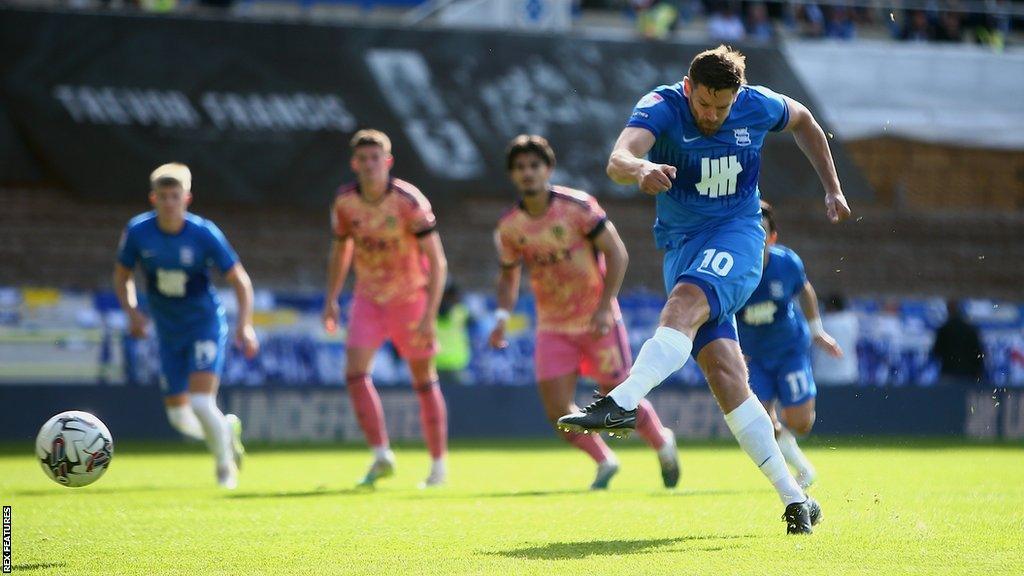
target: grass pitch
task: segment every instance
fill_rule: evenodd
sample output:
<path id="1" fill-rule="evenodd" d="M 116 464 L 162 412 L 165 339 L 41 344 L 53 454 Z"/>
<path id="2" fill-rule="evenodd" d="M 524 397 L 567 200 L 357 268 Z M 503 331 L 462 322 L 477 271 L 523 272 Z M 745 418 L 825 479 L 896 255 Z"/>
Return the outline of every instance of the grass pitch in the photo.
<path id="1" fill-rule="evenodd" d="M 684 469 L 680 490 L 662 490 L 655 455 L 637 443 L 612 442 L 624 466 L 607 493 L 587 492 L 595 468 L 584 455 L 560 443 L 454 443 L 448 487 L 424 492 L 415 487 L 427 472 L 427 456 L 421 447 L 398 448 L 398 473 L 370 493 L 351 488 L 368 463 L 369 453 L 358 447 L 251 449 L 237 492 L 216 489 L 210 457 L 193 446 L 118 445 L 110 470 L 96 485 L 66 490 L 46 479 L 30 452 L 31 446 L 5 445 L 0 458 L 0 504 L 13 505 L 13 566 L 15 574 L 185 574 L 189 575 L 462 574 L 535 575 L 573 574 L 814 575 L 1024 575 L 1024 450 L 1017 446 L 982 446 L 953 442 L 818 442 L 807 450 L 821 477 L 813 492 L 823 506 L 824 520 L 812 537 L 786 537 L 779 501 L 759 473 L 734 444 L 680 445 Z"/>

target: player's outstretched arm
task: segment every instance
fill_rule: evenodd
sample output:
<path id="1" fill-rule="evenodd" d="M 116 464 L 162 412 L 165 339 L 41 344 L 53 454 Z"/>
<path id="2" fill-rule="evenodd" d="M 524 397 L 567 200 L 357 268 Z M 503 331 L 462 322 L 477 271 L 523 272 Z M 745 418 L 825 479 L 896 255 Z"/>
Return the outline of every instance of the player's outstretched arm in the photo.
<path id="1" fill-rule="evenodd" d="M 129 317 L 129 334 L 135 338 L 141 338 L 145 336 L 147 320 L 138 307 L 137 292 L 132 270 L 121 264 L 116 262 L 113 277 L 113 284 L 115 293 L 122 308 Z"/>
<path id="2" fill-rule="evenodd" d="M 253 325 L 253 305 L 254 297 L 251 279 L 241 263 L 237 263 L 225 274 L 225 279 L 232 287 L 236 296 L 238 312 L 235 342 L 241 349 L 246 358 L 254 358 L 259 350 L 259 344 Z"/>
<path id="3" fill-rule="evenodd" d="M 346 279 L 352 262 L 354 242 L 350 236 L 342 238 L 335 238 L 332 242 L 328 257 L 327 268 L 327 285 L 325 295 L 325 302 L 322 317 L 325 329 L 329 332 L 335 332 L 340 318 L 340 312 L 338 300 Z"/>
<path id="4" fill-rule="evenodd" d="M 843 351 L 835 339 L 824 330 L 820 316 L 816 293 L 811 283 L 806 281 L 800 293 L 800 304 L 808 323 L 814 343 L 834 357 L 839 358 L 843 356 Z"/>
<path id="5" fill-rule="evenodd" d="M 655 135 L 644 128 L 626 127 L 621 133 L 614 146 L 606 170 L 609 177 L 618 184 L 637 184 L 642 192 L 653 195 L 669 190 L 676 175 L 676 167 L 668 165 L 652 163 L 645 158 L 655 142 Z"/>
<path id="6" fill-rule="evenodd" d="M 594 245 L 605 256 L 606 270 L 603 289 L 599 307 L 592 316 L 590 330 L 595 337 L 603 336 L 611 330 L 615 321 L 613 313 L 612 303 L 619 293 L 628 265 L 628 252 L 617 230 L 611 221 L 606 221 L 604 228 L 594 239 Z"/>
<path id="7" fill-rule="evenodd" d="M 440 236 L 435 230 L 418 238 L 419 247 L 428 260 L 429 269 L 428 274 L 428 304 L 418 328 L 421 337 L 427 339 L 433 339 L 436 329 L 436 321 L 447 278 L 448 266 Z"/>
<path id="8" fill-rule="evenodd" d="M 493 348 L 502 349 L 508 346 L 505 336 L 505 331 L 510 313 L 515 307 L 518 299 L 521 277 L 521 261 L 506 261 L 500 256 L 504 252 L 500 233 L 496 231 L 494 237 L 495 244 L 499 255 L 500 271 L 497 283 L 497 311 L 495 315 L 495 325 L 489 337 L 489 343 Z"/>
<path id="9" fill-rule="evenodd" d="M 826 193 L 826 204 L 827 216 L 831 222 L 839 222 L 850 216 L 851 211 L 843 193 L 825 133 L 811 113 L 804 105 L 789 97 L 785 97 L 789 113 L 789 121 L 785 129 L 792 132 L 798 145 L 817 173 Z"/>

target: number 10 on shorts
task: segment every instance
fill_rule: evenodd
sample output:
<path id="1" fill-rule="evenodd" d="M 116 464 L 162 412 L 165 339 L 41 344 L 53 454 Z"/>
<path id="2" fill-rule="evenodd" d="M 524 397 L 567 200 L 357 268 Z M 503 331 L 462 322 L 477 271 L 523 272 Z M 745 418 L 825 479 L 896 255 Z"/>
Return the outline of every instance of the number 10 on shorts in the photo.
<path id="1" fill-rule="evenodd" d="M 704 257 L 698 269 L 699 272 L 712 273 L 724 277 L 729 273 L 734 264 L 734 259 L 728 252 L 720 251 L 713 249 L 707 249 L 703 251 Z"/>

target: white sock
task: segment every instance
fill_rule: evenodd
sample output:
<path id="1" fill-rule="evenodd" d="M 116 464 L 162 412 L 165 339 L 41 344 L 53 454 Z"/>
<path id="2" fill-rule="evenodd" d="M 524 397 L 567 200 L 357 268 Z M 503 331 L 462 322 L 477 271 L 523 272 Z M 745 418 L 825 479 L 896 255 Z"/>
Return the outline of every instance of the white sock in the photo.
<path id="1" fill-rule="evenodd" d="M 684 365 L 692 351 L 693 343 L 685 334 L 669 327 L 659 327 L 652 338 L 648 339 L 643 345 L 632 367 L 628 378 L 608 394 L 618 406 L 628 410 L 635 410 L 639 403 L 651 390 Z"/>
<path id="2" fill-rule="evenodd" d="M 446 462 L 446 458 L 440 458 L 432 460 L 431 471 L 431 476 L 436 476 L 445 477 L 447 472 Z"/>
<path id="3" fill-rule="evenodd" d="M 813 467 L 809 461 L 798 446 L 796 438 L 787 428 L 783 426 L 776 439 L 782 453 L 787 463 L 792 466 L 800 473 L 813 473 Z"/>
<path id="4" fill-rule="evenodd" d="M 677 443 L 675 437 L 674 432 L 668 428 L 662 428 L 662 434 L 665 439 L 665 444 L 657 451 L 660 460 L 667 461 L 677 459 Z"/>
<path id="5" fill-rule="evenodd" d="M 205 436 L 201 425 L 194 412 L 190 406 L 187 405 L 183 406 L 167 406 L 166 409 L 168 420 L 172 427 L 187 437 L 197 440 L 204 440 Z"/>
<path id="6" fill-rule="evenodd" d="M 229 424 L 221 411 L 217 406 L 215 398 L 212 394 L 190 394 L 190 400 L 192 408 L 203 429 L 207 444 L 209 448 L 219 463 L 223 464 L 232 461 L 233 457 L 232 440 L 232 435 Z"/>
<path id="7" fill-rule="evenodd" d="M 606 468 L 613 467 L 611 468 L 619 467 L 620 463 L 617 457 L 614 453 L 609 451 L 609 452 L 605 460 L 599 463 L 598 464 L 599 468 Z"/>
<path id="8" fill-rule="evenodd" d="M 390 445 L 384 445 L 380 446 L 374 446 L 373 449 L 374 458 L 377 460 L 385 460 L 393 458 L 393 454 L 389 446 Z"/>
<path id="9" fill-rule="evenodd" d="M 782 502 L 787 505 L 794 502 L 803 502 L 807 497 L 790 473 L 775 437 L 774 430 L 770 417 L 755 395 L 751 394 L 743 403 L 725 416 L 726 422 L 742 448 L 774 486 Z"/>

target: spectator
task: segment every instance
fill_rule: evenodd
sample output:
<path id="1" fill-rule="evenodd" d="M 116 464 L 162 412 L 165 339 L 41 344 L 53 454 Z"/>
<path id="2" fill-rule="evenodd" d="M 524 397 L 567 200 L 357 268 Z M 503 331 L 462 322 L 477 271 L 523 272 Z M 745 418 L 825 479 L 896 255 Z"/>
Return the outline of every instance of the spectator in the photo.
<path id="1" fill-rule="evenodd" d="M 754 40 L 767 42 L 773 38 L 774 34 L 773 28 L 768 16 L 768 12 L 764 3 L 756 2 L 749 5 L 747 10 L 746 33 L 747 37 Z"/>
<path id="2" fill-rule="evenodd" d="M 802 13 L 799 19 L 801 23 L 801 35 L 805 37 L 818 38 L 823 36 L 825 32 L 824 25 L 825 21 L 823 13 L 820 7 L 815 4 L 807 4 L 802 6 Z"/>
<path id="3" fill-rule="evenodd" d="M 925 42 L 935 39 L 935 30 L 924 11 L 914 10 L 907 14 L 903 29 L 900 32 L 899 39 L 907 41 Z"/>
<path id="4" fill-rule="evenodd" d="M 827 38 L 840 40 L 853 40 L 856 36 L 856 31 L 854 22 L 850 10 L 841 6 L 836 6 L 831 8 L 828 19 L 825 25 L 825 35 Z"/>
<path id="5" fill-rule="evenodd" d="M 821 317 L 824 330 L 835 338 L 840 347 L 847 353 L 841 358 L 835 358 L 814 346 L 812 353 L 813 369 L 816 381 L 825 385 L 856 384 L 859 379 L 858 356 L 856 352 L 860 334 L 858 314 L 847 309 L 845 300 L 841 295 L 833 294 L 826 299 L 823 313 Z"/>
<path id="6" fill-rule="evenodd" d="M 947 320 L 936 332 L 932 355 L 941 362 L 940 377 L 943 381 L 962 383 L 979 383 L 984 375 L 984 356 L 978 329 L 964 319 L 958 302 L 951 300 L 947 302 Z"/>
<path id="7" fill-rule="evenodd" d="M 665 2 L 642 0 L 642 2 L 634 5 L 637 12 L 637 27 L 641 36 L 648 39 L 665 39 L 675 27 L 679 19 L 679 10 L 671 3 Z"/>
<path id="8" fill-rule="evenodd" d="M 745 36 L 745 29 L 742 21 L 731 4 L 725 4 L 722 9 L 713 13 L 708 20 L 708 32 L 712 40 L 722 42 L 726 42 L 742 40 Z"/>
<path id="9" fill-rule="evenodd" d="M 946 11 L 940 14 L 939 20 L 939 24 L 936 30 L 935 40 L 945 42 L 961 42 L 963 39 L 963 33 L 961 16 L 959 13 Z"/>
<path id="10" fill-rule="evenodd" d="M 467 378 L 466 370 L 471 360 L 471 348 L 469 331 L 474 321 L 467 308 L 462 302 L 461 291 L 456 284 L 449 282 L 444 291 L 440 305 L 437 321 L 437 336 L 439 351 L 436 357 L 437 367 L 442 384 L 459 383 L 466 383 Z"/>

